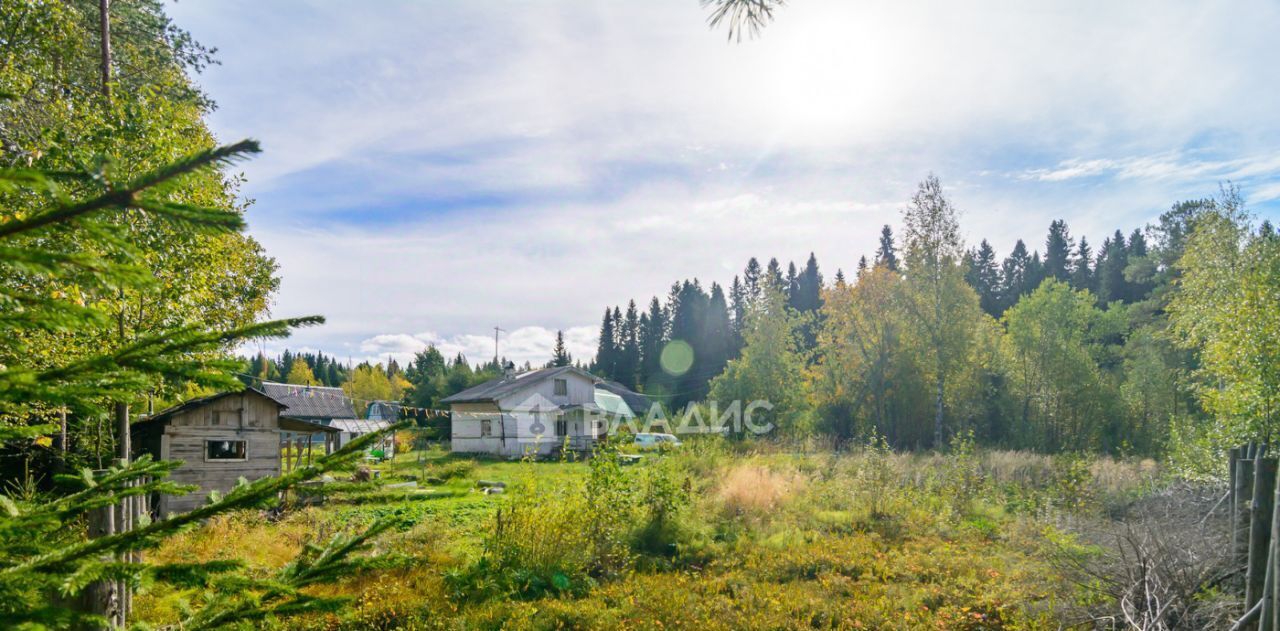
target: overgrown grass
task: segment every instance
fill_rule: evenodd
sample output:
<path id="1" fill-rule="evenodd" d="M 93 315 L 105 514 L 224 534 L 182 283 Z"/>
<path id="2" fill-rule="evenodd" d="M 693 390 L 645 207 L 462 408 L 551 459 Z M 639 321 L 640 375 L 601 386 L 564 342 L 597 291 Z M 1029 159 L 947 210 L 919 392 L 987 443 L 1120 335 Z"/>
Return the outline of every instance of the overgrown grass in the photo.
<path id="1" fill-rule="evenodd" d="M 386 515 L 400 516 L 403 526 L 379 542 L 379 551 L 392 555 L 388 567 L 325 589 L 354 599 L 347 614 L 294 621 L 299 628 L 797 628 L 1054 628 L 1090 597 L 1050 561 L 1067 538 L 1060 529 L 1069 520 L 1105 518 L 1111 506 L 1133 501 L 1158 484 L 1159 474 L 1153 463 L 977 450 L 960 442 L 947 455 L 893 453 L 880 444 L 844 453 L 764 443 L 743 445 L 710 438 L 690 442 L 682 449 L 649 455 L 633 466 L 608 454 L 589 461 L 515 462 L 458 457 L 436 449 L 407 453 L 378 466 L 379 484 L 335 482 L 324 494 L 325 504 L 287 511 L 278 522 L 253 513 L 215 521 L 182 536 L 155 554 L 157 560 L 236 558 L 264 571 L 285 562 L 306 541 Z M 185 594 L 149 592 L 138 598 L 142 620 L 154 624 L 172 620 Z M 476 487 L 479 480 L 504 484 L 504 494 L 484 494 Z M 410 480 L 417 486 L 387 489 Z"/>

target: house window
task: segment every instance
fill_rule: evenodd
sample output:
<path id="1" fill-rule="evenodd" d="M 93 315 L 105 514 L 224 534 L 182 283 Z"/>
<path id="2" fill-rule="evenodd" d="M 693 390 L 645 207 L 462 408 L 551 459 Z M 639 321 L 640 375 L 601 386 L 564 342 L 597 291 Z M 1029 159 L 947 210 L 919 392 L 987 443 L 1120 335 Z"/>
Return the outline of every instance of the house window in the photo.
<path id="1" fill-rule="evenodd" d="M 206 440 L 205 445 L 206 461 L 233 460 L 247 460 L 247 442 L 243 440 L 222 440 Z"/>
<path id="2" fill-rule="evenodd" d="M 491 420 L 487 419 L 483 419 L 479 422 L 481 423 L 480 427 L 481 437 L 488 437 L 492 435 Z"/>
<path id="3" fill-rule="evenodd" d="M 567 380 L 563 379 L 554 379 L 554 395 L 559 396 L 567 396 Z"/>
<path id="4" fill-rule="evenodd" d="M 568 421 L 564 420 L 557 420 L 555 423 L 555 435 L 558 437 L 562 437 L 568 435 Z"/>

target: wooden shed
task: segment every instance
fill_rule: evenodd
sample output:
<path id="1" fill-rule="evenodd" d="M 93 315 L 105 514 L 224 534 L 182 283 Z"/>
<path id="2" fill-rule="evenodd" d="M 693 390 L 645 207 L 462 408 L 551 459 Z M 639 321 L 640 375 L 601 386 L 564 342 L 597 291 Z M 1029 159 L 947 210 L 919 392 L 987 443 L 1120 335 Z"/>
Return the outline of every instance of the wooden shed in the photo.
<path id="1" fill-rule="evenodd" d="M 157 459 L 183 461 L 183 465 L 172 472 L 170 479 L 178 483 L 198 486 L 199 490 L 183 496 L 160 496 L 154 504 L 158 517 L 184 512 L 203 505 L 212 491 L 225 492 L 233 488 L 241 477 L 251 480 L 280 475 L 282 462 L 281 432 L 324 432 L 326 437 L 337 433 L 332 428 L 294 419 L 281 419 L 280 413 L 284 405 L 260 391 L 250 388 L 237 392 L 226 392 L 188 401 L 160 412 L 131 426 L 131 435 L 135 456 L 145 453 Z"/>

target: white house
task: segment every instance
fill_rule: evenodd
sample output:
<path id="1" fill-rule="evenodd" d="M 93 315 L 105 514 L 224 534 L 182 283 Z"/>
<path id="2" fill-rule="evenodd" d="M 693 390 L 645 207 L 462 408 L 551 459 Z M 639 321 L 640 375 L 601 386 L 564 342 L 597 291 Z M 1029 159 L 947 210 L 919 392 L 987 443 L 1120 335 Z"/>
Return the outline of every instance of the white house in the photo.
<path id="1" fill-rule="evenodd" d="M 452 452 L 483 453 L 519 457 L 529 454 L 544 455 L 555 453 L 567 443 L 570 449 L 582 451 L 589 450 L 606 435 L 609 417 L 615 415 L 631 416 L 632 412 L 620 396 L 596 388 L 600 380 L 583 370 L 568 365 L 506 376 L 487 382 L 445 398 L 442 402 L 450 405 L 452 426 L 451 437 Z M 598 403 L 600 396 L 607 400 Z"/>

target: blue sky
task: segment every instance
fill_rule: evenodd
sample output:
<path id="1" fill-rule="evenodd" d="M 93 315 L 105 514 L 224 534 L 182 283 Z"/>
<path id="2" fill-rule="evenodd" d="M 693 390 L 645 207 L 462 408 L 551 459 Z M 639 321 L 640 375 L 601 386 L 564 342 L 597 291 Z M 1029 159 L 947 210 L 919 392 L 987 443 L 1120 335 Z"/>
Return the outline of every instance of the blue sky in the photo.
<path id="1" fill-rule="evenodd" d="M 1280 58 L 1272 40 L 1280 28 L 1280 4 L 1262 1 L 865 2 L 794 0 L 758 40 L 728 45 L 723 32 L 707 30 L 697 0 L 626 2 L 432 2 L 323 3 L 186 0 L 169 6 L 176 23 L 218 50 L 221 63 L 197 78 L 219 105 L 210 122 L 221 139 L 259 138 L 266 153 L 244 167 L 251 233 L 279 260 L 283 280 L 274 315 L 325 314 L 329 324 L 297 334 L 286 344 L 357 359 L 409 355 L 429 343 L 478 360 L 492 354 L 492 326 L 507 328 L 503 354 L 537 363 L 548 359 L 555 329 L 565 329 L 575 355 L 590 356 L 603 306 L 664 295 L 673 280 L 690 277 L 727 284 L 751 256 L 800 261 L 814 251 L 828 277 L 872 251 L 882 223 L 893 224 L 919 179 L 934 171 L 962 211 L 962 230 L 971 244 L 987 237 L 1003 255 L 1019 237 L 1038 247 L 1051 220 L 1061 218 L 1096 246 L 1112 230 L 1138 228 L 1179 199 L 1210 196 L 1228 179 L 1240 185 L 1255 214 L 1280 217 Z"/>

